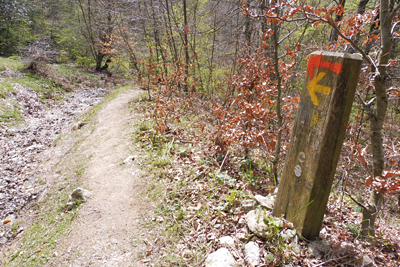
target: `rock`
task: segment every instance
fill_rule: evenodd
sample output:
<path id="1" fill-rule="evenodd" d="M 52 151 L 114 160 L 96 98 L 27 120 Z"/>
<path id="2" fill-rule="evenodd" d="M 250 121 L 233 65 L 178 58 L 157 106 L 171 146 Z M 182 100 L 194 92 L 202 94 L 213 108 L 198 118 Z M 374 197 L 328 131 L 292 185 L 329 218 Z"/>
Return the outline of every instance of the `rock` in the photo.
<path id="1" fill-rule="evenodd" d="M 255 198 L 258 203 L 263 207 L 269 210 L 273 210 L 275 198 L 271 196 L 264 197 L 260 195 L 256 195 Z"/>
<path id="2" fill-rule="evenodd" d="M 263 238 L 267 237 L 269 235 L 267 226 L 264 222 L 264 218 L 270 216 L 270 213 L 268 212 L 257 210 L 258 211 L 252 210 L 245 215 L 246 222 L 247 222 L 248 229 L 256 235 Z"/>
<path id="3" fill-rule="evenodd" d="M 339 249 L 338 250 L 339 253 L 346 253 L 350 251 L 353 251 L 354 249 L 354 245 L 350 243 L 346 242 L 342 242 L 340 245 Z"/>
<path id="4" fill-rule="evenodd" d="M 195 255 L 194 251 L 189 249 L 185 249 L 182 253 L 183 258 L 184 258 L 188 259 L 194 256 Z"/>
<path id="5" fill-rule="evenodd" d="M 331 248 L 331 244 L 329 241 L 323 240 L 321 241 L 313 242 L 308 244 L 308 252 L 316 257 L 322 256 L 321 255 L 321 253 L 325 253 Z"/>
<path id="6" fill-rule="evenodd" d="M 129 156 L 125 159 L 123 163 L 126 164 L 130 163 L 130 162 L 134 161 L 135 157 L 132 155 L 130 156 Z"/>
<path id="7" fill-rule="evenodd" d="M 223 246 L 234 247 L 235 245 L 234 239 L 232 237 L 228 236 L 224 236 L 219 239 L 219 241 L 222 247 Z"/>
<path id="8" fill-rule="evenodd" d="M 81 129 L 86 123 L 86 122 L 79 121 L 75 123 L 72 129 L 73 131 Z"/>
<path id="9" fill-rule="evenodd" d="M 257 243 L 252 241 L 245 245 L 245 261 L 253 265 L 258 265 L 260 261 L 260 249 Z"/>
<path id="10" fill-rule="evenodd" d="M 227 248 L 221 248 L 219 249 L 213 253 L 209 254 L 205 262 L 205 267 L 234 267 L 236 266 L 236 262 L 234 258 Z"/>
<path id="11" fill-rule="evenodd" d="M 7 243 L 8 239 L 7 237 L 3 236 L 1 237 L 0 238 L 0 244 L 4 244 Z"/>
<path id="12" fill-rule="evenodd" d="M 376 266 L 373 260 L 366 255 L 364 255 L 362 259 L 361 266 L 362 267 L 372 267 Z"/>
<path id="13" fill-rule="evenodd" d="M 76 188 L 69 197 L 67 204 L 68 207 L 71 207 L 80 203 L 86 202 L 89 197 L 91 196 L 91 192 L 85 189 L 80 188 Z"/>
<path id="14" fill-rule="evenodd" d="M 242 206 L 246 213 L 247 212 L 248 212 L 255 209 L 257 207 L 257 203 L 256 201 L 252 199 L 250 199 L 242 201 Z"/>
<path id="15" fill-rule="evenodd" d="M 311 244 L 308 244 L 308 246 L 307 250 L 309 254 L 311 254 L 312 257 L 317 258 L 321 257 L 321 252 L 317 249 L 316 248 L 316 247 Z"/>

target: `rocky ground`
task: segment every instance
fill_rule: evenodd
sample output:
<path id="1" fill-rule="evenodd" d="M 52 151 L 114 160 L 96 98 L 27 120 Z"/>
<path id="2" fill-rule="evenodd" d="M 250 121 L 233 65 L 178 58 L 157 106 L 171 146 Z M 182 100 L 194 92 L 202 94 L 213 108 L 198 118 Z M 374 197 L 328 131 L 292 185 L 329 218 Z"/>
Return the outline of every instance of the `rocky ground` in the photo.
<path id="1" fill-rule="evenodd" d="M 14 126 L 3 122 L 0 126 L 0 218 L 4 224 L 16 216 L 23 207 L 37 198 L 43 188 L 40 183 L 40 168 L 41 161 L 38 156 L 41 152 L 54 145 L 57 138 L 80 126 L 73 124 L 74 120 L 89 108 L 102 100 L 108 90 L 100 88 L 85 88 L 77 89 L 70 93 L 56 93 L 57 98 L 43 100 L 36 91 L 19 84 L 13 84 L 15 91 L 7 95 L 7 101 L 19 103 L 19 108 L 23 117 L 23 121 Z M 0 231 L 0 246 L 8 242 L 16 234 L 9 228 L 3 227 Z M 8 70 L 0 74 L 0 77 L 20 74 L 13 73 Z"/>

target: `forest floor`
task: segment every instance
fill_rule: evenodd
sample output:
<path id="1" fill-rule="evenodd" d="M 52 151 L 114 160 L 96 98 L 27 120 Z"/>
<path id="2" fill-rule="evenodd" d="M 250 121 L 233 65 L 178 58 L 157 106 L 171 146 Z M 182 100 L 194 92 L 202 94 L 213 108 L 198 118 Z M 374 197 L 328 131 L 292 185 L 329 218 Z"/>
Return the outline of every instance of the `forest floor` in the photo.
<path id="1" fill-rule="evenodd" d="M 229 248 L 239 266 L 366 266 L 367 259 L 374 266 L 399 266 L 399 210 L 392 197 L 385 204 L 379 218 L 378 237 L 371 242 L 360 239 L 357 232 L 361 217 L 359 207 L 340 190 L 343 180 L 340 175 L 336 176 L 319 239 L 315 242 L 284 236 L 290 227 L 270 217 L 267 227 L 271 234 L 263 239 L 251 233 L 244 219 L 246 214 L 243 203 L 258 195 L 273 196 L 275 188 L 248 159 L 232 155 L 216 155 L 209 137 L 213 130 L 211 123 L 205 128 L 193 127 L 196 121 L 207 122 L 207 115 L 200 112 L 195 116 L 187 116 L 181 121 L 170 124 L 171 128 L 162 135 L 155 130 L 151 112 L 154 102 L 146 100 L 142 92 L 129 85 L 116 90 L 81 88 L 63 96 L 62 101 L 42 100 L 33 90 L 13 84 L 14 90 L 5 93 L 5 99 L 19 101 L 25 121 L 21 125 L 9 123 L 0 124 L 1 136 L 1 165 L 0 204 L 1 219 L 0 230 L 0 266 L 20 266 L 204 266 L 207 256 L 222 247 L 221 237 L 230 236 L 235 243 Z M 90 198 L 72 207 L 67 205 L 70 194 L 79 187 L 90 191 Z M 244 247 L 250 240 L 259 245 L 259 264 L 248 264 Z M 338 168 L 339 173 L 345 168 L 346 159 L 342 156 Z M 8 79 L 0 77 L 0 82 L 11 83 Z M 310 245 L 322 247 L 317 250 L 311 249 Z M 357 163 L 347 168 L 357 168 Z"/>

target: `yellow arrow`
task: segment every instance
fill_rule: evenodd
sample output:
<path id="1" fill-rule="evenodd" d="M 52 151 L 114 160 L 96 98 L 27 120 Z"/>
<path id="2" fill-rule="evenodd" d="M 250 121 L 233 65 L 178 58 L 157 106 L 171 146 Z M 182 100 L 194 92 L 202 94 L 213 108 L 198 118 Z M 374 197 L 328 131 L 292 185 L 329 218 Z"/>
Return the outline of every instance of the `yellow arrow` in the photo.
<path id="1" fill-rule="evenodd" d="M 319 102 L 317 97 L 315 93 L 318 92 L 329 95 L 331 91 L 331 87 L 321 85 L 317 84 L 326 74 L 327 73 L 321 72 L 316 76 L 308 83 L 307 87 L 312 100 L 313 104 L 317 106 L 319 105 Z"/>

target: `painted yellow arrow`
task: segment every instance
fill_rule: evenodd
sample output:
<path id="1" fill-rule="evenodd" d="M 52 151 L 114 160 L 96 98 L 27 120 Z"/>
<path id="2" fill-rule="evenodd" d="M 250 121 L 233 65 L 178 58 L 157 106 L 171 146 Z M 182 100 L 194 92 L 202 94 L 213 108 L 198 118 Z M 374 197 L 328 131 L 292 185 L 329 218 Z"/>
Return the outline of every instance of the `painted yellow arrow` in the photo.
<path id="1" fill-rule="evenodd" d="M 317 106 L 319 105 L 319 102 L 317 97 L 315 93 L 318 92 L 329 95 L 331 91 L 331 87 L 321 85 L 317 84 L 326 74 L 327 73 L 321 72 L 316 76 L 308 83 L 307 87 L 312 100 L 313 104 Z"/>

